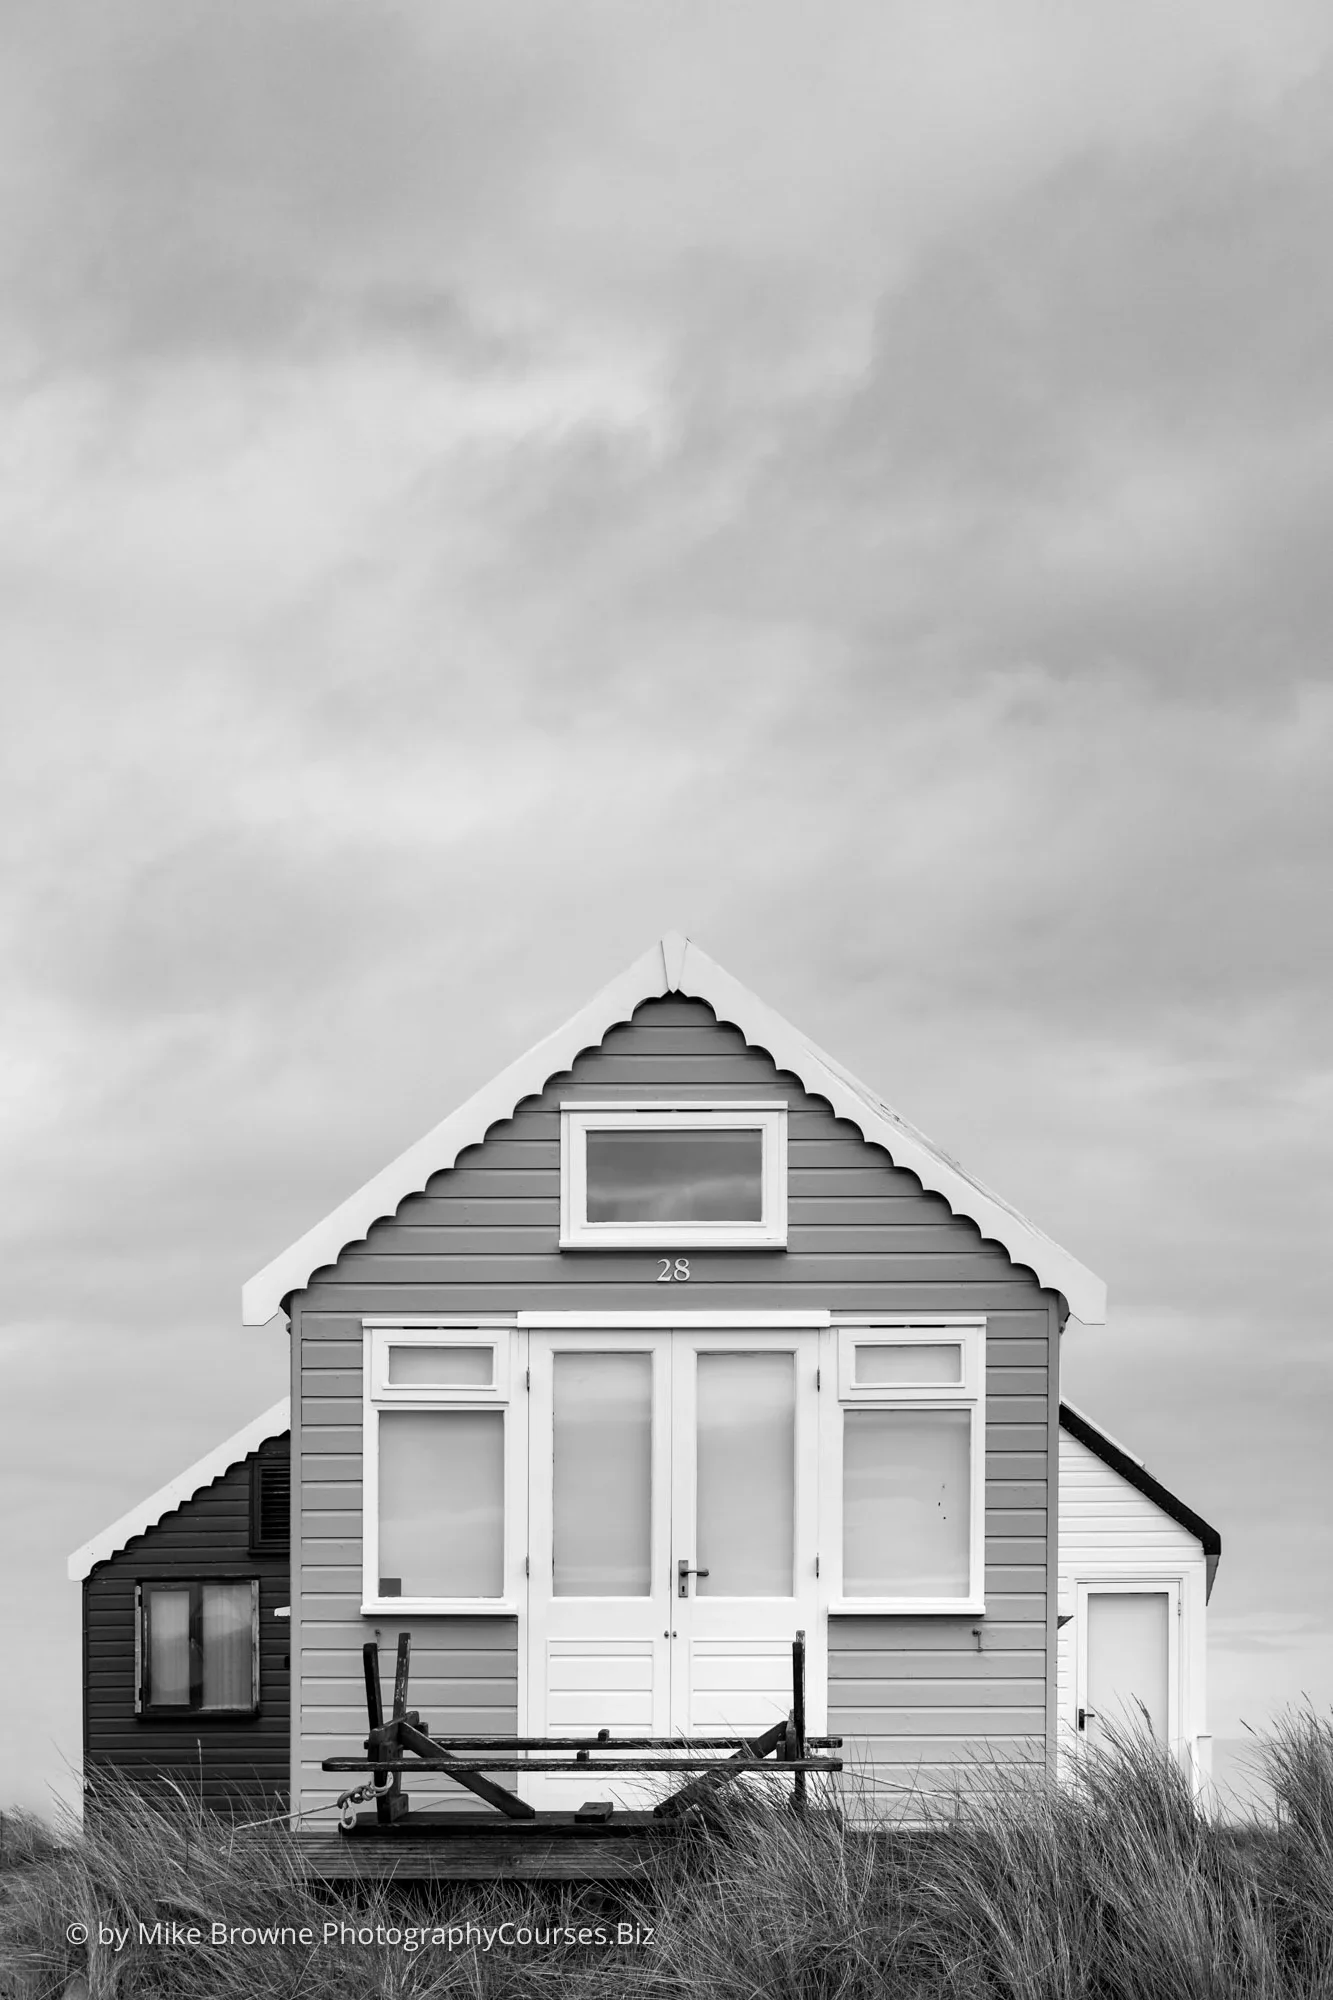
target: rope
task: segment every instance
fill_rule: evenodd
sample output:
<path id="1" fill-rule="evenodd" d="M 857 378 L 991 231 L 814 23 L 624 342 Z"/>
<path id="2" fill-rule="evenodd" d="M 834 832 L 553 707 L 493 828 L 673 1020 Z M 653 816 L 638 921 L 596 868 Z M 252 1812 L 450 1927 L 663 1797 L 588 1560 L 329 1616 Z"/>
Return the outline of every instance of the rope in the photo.
<path id="1" fill-rule="evenodd" d="M 326 1801 L 298 1812 L 283 1812 L 260 1819 L 234 1823 L 233 1832 L 245 1832 L 276 1824 L 288 1824 L 327 1810 L 339 1811 L 340 1824 L 349 1831 L 354 1827 L 356 1818 L 354 1809 L 357 1804 L 370 1802 L 392 1789 L 393 1780 L 391 1776 L 380 1786 L 372 1780 L 340 1795 L 336 1801 Z"/>

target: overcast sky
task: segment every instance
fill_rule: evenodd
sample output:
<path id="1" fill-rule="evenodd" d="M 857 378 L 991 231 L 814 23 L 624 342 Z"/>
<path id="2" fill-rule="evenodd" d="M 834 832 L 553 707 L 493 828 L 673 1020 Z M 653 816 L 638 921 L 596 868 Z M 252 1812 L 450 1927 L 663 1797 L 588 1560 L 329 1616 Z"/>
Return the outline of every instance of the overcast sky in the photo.
<path id="1" fill-rule="evenodd" d="M 285 1337 L 239 1326 L 240 1282 L 669 927 L 682 929 L 1109 1281 L 1110 1325 L 1066 1335 L 1065 1388 L 1224 1534 L 1211 1626 L 1211 1709 L 1220 1755 L 1287 1701 L 1333 1701 L 1329 1310 L 1333 1079 L 1329 1024 L 1333 571 L 1333 25 L 1323 0 L 899 6 L 888 0 L 234 6 L 7 0 L 0 94 L 0 612 L 2 623 L 4 1488 L 5 1594 L 22 1627 L 0 1706 L 0 1800 L 38 1802 L 79 1748 L 78 1599 L 66 1553 L 284 1392 Z"/>

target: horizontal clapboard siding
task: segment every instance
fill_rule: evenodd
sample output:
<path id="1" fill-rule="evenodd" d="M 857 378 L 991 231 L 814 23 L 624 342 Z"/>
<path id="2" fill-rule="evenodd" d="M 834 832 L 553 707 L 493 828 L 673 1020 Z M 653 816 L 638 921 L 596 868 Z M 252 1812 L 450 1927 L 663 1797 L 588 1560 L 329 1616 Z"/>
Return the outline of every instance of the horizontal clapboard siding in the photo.
<path id="1" fill-rule="evenodd" d="M 286 1436 L 270 1441 L 93 1570 L 84 1588 L 85 1765 L 90 1777 L 111 1767 L 150 1792 L 168 1780 L 213 1810 L 258 1813 L 280 1809 L 288 1797 L 290 1720 L 289 1622 L 274 1615 L 290 1601 L 288 1551 L 250 1553 L 250 1481 L 255 1457 L 286 1459 L 289 1447 Z M 254 1717 L 220 1719 L 199 1715 L 169 1720 L 135 1715 L 135 1583 L 222 1577 L 257 1577 L 260 1585 L 260 1713 Z"/>
<path id="2" fill-rule="evenodd" d="M 1047 1604 L 1054 1306 L 1030 1272 L 909 1174 L 701 1002 L 677 996 L 648 1002 L 464 1154 L 315 1276 L 292 1304 L 303 1526 L 297 1633 L 300 1684 L 296 1782 L 304 1805 L 333 1796 L 319 1758 L 348 1751 L 361 1728 L 361 1646 L 375 1627 L 359 1617 L 362 1315 L 662 1308 L 651 1252 L 558 1252 L 560 1100 L 779 1098 L 789 1106 L 788 1248 L 690 1251 L 689 1310 L 783 1307 L 809 1303 L 847 1311 L 982 1312 L 988 1316 L 987 1605 L 981 1653 L 966 1620 L 835 1618 L 830 1629 L 830 1729 L 844 1731 L 885 1780 L 926 1767 L 1045 1754 L 1048 1679 Z M 413 1617 L 413 1702 L 440 1733 L 514 1726 L 518 1699 L 517 1622 Z M 397 1622 L 380 1628 L 389 1649 Z"/>

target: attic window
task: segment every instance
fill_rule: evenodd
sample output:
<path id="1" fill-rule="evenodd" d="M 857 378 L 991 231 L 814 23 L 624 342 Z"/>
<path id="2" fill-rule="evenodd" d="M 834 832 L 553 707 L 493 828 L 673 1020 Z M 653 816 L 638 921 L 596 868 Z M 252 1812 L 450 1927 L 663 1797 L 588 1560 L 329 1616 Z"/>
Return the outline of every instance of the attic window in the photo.
<path id="1" fill-rule="evenodd" d="M 250 1500 L 250 1548 L 253 1553 L 286 1550 L 290 1544 L 290 1466 L 287 1456 L 258 1457 L 252 1462 Z"/>
<path id="2" fill-rule="evenodd" d="M 562 1103 L 562 1248 L 782 1245 L 786 1242 L 786 1105 L 781 1103 L 655 1103 L 610 1104 Z"/>

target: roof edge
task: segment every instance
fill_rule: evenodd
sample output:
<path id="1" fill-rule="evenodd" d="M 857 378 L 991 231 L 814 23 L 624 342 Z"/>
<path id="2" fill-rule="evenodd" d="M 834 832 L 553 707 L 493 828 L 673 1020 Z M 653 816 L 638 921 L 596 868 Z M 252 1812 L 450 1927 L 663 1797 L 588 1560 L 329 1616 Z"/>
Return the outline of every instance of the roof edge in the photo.
<path id="1" fill-rule="evenodd" d="M 1094 1326 L 1106 1322 L 1105 1283 L 1020 1214 L 975 1182 L 912 1127 L 876 1101 L 796 1029 L 680 933 L 667 933 L 564 1024 L 531 1048 L 263 1268 L 242 1289 L 242 1312 L 245 1325 L 264 1325 L 317 1270 L 336 1261 L 341 1252 L 437 1173 L 451 1167 L 465 1148 L 480 1142 L 492 1125 L 509 1118 L 522 1098 L 539 1094 L 551 1076 L 569 1068 L 582 1049 L 595 1045 L 642 1002 L 675 991 L 702 999 L 814 1093 L 921 1181 L 1035 1274 L 1043 1287 L 1060 1294 L 1078 1320 Z"/>
<path id="2" fill-rule="evenodd" d="M 673 937 L 658 941 L 557 1029 L 529 1049 L 251 1278 L 242 1289 L 242 1318 L 245 1325 L 266 1325 L 292 1291 L 302 1289 L 316 1269 L 334 1262 L 348 1244 L 364 1237 L 375 1221 L 392 1214 L 406 1196 L 419 1190 L 431 1176 L 452 1166 L 463 1149 L 480 1142 L 492 1125 L 511 1116 L 520 1099 L 538 1093 L 550 1076 L 570 1067 L 582 1048 L 598 1043 L 613 1024 L 629 1018 L 638 1004 L 672 990 L 668 954 Z"/>
<path id="3" fill-rule="evenodd" d="M 721 1016 L 735 1023 L 750 1042 L 767 1048 L 779 1067 L 794 1072 L 808 1088 L 829 1100 L 836 1114 L 856 1124 L 868 1141 L 882 1145 L 896 1164 L 914 1172 L 928 1190 L 942 1194 L 953 1210 L 974 1221 L 986 1237 L 1000 1242 L 1017 1262 L 1033 1269 L 1042 1285 L 1063 1295 L 1073 1315 L 1086 1324 L 1105 1324 L 1106 1284 L 1025 1218 L 975 1182 L 907 1122 L 878 1108 L 853 1086 L 855 1079 L 691 942 L 686 949 L 679 990 L 707 1000 Z"/>
<path id="4" fill-rule="evenodd" d="M 68 1578 L 76 1582 L 86 1578 L 94 1567 L 122 1550 L 130 1540 L 147 1531 L 269 1440 L 290 1428 L 290 1397 L 286 1397 L 129 1511 L 70 1555 L 67 1567 Z"/>
<path id="5" fill-rule="evenodd" d="M 1221 1533 L 1146 1470 L 1144 1462 L 1128 1452 L 1075 1406 L 1061 1400 L 1059 1408 L 1060 1425 L 1112 1470 L 1200 1541 L 1206 1560 L 1206 1597 L 1210 1596 L 1221 1552 Z"/>

